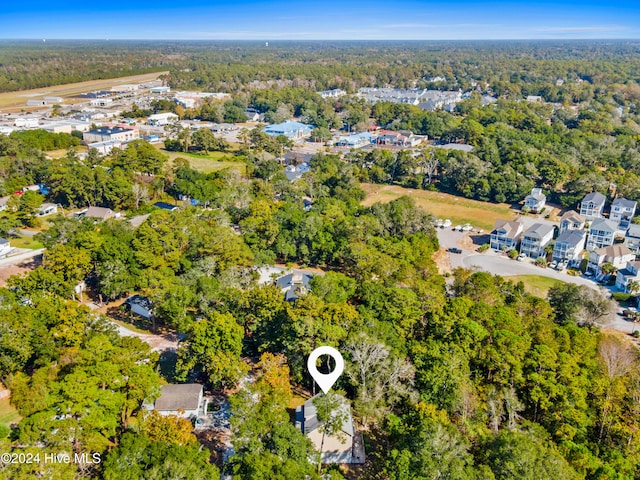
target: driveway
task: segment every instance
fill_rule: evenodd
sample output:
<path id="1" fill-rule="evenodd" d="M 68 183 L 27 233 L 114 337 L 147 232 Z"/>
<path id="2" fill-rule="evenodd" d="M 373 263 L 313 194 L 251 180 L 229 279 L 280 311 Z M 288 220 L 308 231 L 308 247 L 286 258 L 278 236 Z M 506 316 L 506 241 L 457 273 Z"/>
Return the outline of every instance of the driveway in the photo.
<path id="1" fill-rule="evenodd" d="M 35 250 L 31 249 L 25 249 L 15 248 L 8 256 L 0 259 L 0 267 L 3 267 L 15 265 L 43 254 L 46 249 L 39 249 Z"/>

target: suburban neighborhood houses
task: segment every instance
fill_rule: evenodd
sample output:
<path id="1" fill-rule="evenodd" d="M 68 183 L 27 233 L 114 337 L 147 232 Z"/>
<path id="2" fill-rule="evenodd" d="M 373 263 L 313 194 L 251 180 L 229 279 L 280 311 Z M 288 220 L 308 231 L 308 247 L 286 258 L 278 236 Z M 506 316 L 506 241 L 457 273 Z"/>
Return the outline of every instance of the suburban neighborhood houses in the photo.
<path id="1" fill-rule="evenodd" d="M 246 480 L 381 480 L 456 479 L 591 480 L 640 478 L 640 304 L 640 217 L 638 213 L 640 166 L 640 46 L 631 41 L 426 42 L 261 40 L 260 8 L 244 21 L 254 41 L 0 41 L 0 447 L 0 478 Z M 15 464 L 6 461 L 54 452 L 78 461 Z M 368 6 L 359 15 L 416 15 L 414 9 Z M 338 10 L 334 21 L 354 21 Z"/>

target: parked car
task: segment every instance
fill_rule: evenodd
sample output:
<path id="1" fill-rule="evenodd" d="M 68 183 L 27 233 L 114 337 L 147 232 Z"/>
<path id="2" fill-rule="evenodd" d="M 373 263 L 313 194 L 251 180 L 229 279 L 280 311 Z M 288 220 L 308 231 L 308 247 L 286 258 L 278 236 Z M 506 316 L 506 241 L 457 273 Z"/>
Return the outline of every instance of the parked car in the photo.
<path id="1" fill-rule="evenodd" d="M 468 224 L 463 225 L 462 228 L 463 231 L 471 231 L 473 229 L 472 225 Z"/>
<path id="2" fill-rule="evenodd" d="M 555 261 L 552 261 L 552 262 L 548 264 L 548 267 L 553 269 L 557 269 L 558 265 L 559 264 Z"/>
<path id="3" fill-rule="evenodd" d="M 462 249 L 454 247 L 452 247 L 447 250 L 450 252 L 456 254 L 460 254 L 462 253 Z"/>
<path id="4" fill-rule="evenodd" d="M 518 255 L 516 259 L 518 260 L 516 261 L 524 261 L 527 257 L 526 255 L 521 253 L 521 254 Z"/>
<path id="5" fill-rule="evenodd" d="M 443 228 L 449 228 L 452 224 L 451 220 L 449 219 L 445 219 L 443 225 L 442 223 Z"/>

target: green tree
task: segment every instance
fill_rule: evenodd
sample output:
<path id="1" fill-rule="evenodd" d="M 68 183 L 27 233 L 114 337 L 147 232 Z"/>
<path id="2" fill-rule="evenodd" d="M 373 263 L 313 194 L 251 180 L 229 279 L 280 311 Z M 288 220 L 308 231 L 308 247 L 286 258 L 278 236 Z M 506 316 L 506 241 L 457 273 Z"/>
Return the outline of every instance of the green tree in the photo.
<path id="1" fill-rule="evenodd" d="M 186 380 L 192 372 L 202 372 L 206 377 L 207 381 L 216 387 L 227 386 L 235 386 L 248 369 L 247 365 L 241 360 L 240 356 L 242 349 L 243 329 L 229 312 L 224 314 L 213 311 L 209 319 L 202 319 L 195 322 L 190 326 L 187 332 L 187 339 L 183 341 L 178 352 L 178 362 L 176 368 L 177 379 Z"/>

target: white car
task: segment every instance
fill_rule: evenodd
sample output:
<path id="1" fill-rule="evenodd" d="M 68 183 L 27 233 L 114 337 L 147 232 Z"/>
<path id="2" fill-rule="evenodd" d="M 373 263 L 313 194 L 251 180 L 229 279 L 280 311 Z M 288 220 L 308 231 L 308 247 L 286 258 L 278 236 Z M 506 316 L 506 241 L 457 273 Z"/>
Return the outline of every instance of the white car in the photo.
<path id="1" fill-rule="evenodd" d="M 527 257 L 526 255 L 521 253 L 521 254 L 518 255 L 516 259 L 518 260 L 516 261 L 524 261 Z"/>
<path id="2" fill-rule="evenodd" d="M 555 261 L 551 261 L 553 262 L 549 263 L 548 267 L 553 269 L 557 269 L 558 265 L 559 264 Z"/>
<path id="3" fill-rule="evenodd" d="M 462 226 L 462 231 L 471 231 L 473 228 L 471 224 L 466 224 Z"/>
<path id="4" fill-rule="evenodd" d="M 443 228 L 449 228 L 452 224 L 451 220 L 450 219 L 446 219 L 443 224 Z"/>
<path id="5" fill-rule="evenodd" d="M 462 226 L 460 225 L 456 225 L 453 229 L 453 230 L 458 231 L 462 231 Z"/>

